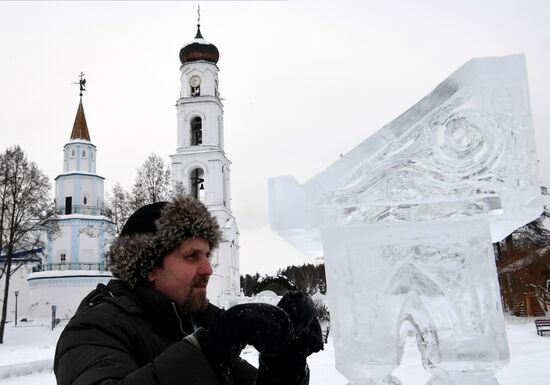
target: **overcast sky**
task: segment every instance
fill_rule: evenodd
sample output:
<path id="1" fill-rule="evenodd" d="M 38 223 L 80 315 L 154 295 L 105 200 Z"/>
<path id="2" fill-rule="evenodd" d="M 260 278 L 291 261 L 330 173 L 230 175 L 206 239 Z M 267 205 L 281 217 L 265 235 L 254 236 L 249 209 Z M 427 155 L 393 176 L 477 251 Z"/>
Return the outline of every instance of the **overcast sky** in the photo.
<path id="1" fill-rule="evenodd" d="M 241 233 L 241 273 L 275 273 L 277 268 L 314 261 L 302 255 L 269 230 L 267 203 L 267 178 L 291 173 L 301 182 L 305 182 L 418 101 L 471 57 L 526 54 L 542 184 L 550 187 L 550 154 L 548 150 L 550 123 L 550 2 L 546 0 L 414 0 L 355 0 L 292 0 L 288 1 L 201 1 L 201 30 L 205 39 L 215 44 L 220 52 L 220 91 L 225 108 L 225 151 L 231 162 L 232 207 Z M 118 181 L 128 189 L 134 180 L 136 170 L 153 151 L 168 161 L 176 149 L 176 101 L 179 96 L 179 49 L 196 35 L 197 1 L 169 2 L 0 2 L 0 150 L 18 143 L 52 180 L 62 171 L 62 148 L 69 139 L 78 103 L 77 75 L 83 70 L 87 79 L 84 106 L 92 142 L 98 147 L 97 172 L 106 178 L 106 192 Z"/>

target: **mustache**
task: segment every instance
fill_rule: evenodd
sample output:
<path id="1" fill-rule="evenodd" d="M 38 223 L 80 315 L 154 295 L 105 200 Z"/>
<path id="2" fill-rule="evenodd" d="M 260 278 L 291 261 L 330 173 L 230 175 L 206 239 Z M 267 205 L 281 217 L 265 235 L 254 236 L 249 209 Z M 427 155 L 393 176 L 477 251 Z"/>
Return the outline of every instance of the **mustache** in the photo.
<path id="1" fill-rule="evenodd" d="M 206 287 L 208 283 L 209 279 L 209 277 L 201 276 L 198 276 L 194 277 L 191 283 L 192 288 L 193 287 L 197 286 L 202 287 Z"/>

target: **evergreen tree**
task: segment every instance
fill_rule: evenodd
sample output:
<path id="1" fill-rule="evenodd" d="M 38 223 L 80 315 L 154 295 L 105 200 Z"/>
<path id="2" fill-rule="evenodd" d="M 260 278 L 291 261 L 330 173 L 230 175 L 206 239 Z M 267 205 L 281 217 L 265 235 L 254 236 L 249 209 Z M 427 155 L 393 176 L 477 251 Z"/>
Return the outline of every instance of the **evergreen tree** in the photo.
<path id="1" fill-rule="evenodd" d="M 244 295 L 249 297 L 253 295 L 254 294 L 254 290 L 261 276 L 257 273 L 253 274 L 255 275 L 246 274 L 245 276 L 241 276 L 240 278 L 240 282 L 241 288 L 243 291 Z"/>
<path id="2" fill-rule="evenodd" d="M 277 274 L 285 276 L 302 292 L 312 295 L 318 292 L 325 294 L 326 292 L 326 281 L 324 264 L 317 265 L 309 264 L 305 264 L 300 266 L 290 266 L 279 270 Z"/>

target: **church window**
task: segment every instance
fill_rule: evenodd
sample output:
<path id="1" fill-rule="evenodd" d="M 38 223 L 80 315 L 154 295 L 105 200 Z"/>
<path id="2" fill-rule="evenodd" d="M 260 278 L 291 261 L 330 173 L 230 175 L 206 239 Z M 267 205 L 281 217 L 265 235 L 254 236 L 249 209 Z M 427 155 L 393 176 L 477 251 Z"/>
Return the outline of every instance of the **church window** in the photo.
<path id="1" fill-rule="evenodd" d="M 71 157 L 73 157 L 74 159 L 75 155 L 75 151 L 73 148 L 71 151 Z"/>
<path id="2" fill-rule="evenodd" d="M 200 86 L 196 86 L 196 87 L 191 86 L 191 96 L 195 97 L 196 96 L 200 96 Z"/>
<path id="3" fill-rule="evenodd" d="M 69 197 L 65 197 L 65 214 L 68 215 L 72 213 L 72 198 L 70 195 Z"/>
<path id="4" fill-rule="evenodd" d="M 204 185 L 204 171 L 199 168 L 195 168 L 191 173 L 191 192 L 192 196 L 201 201 L 204 201 L 204 190 L 205 192 Z"/>
<path id="5" fill-rule="evenodd" d="M 60 253 L 60 260 L 61 262 L 65 262 L 66 260 L 66 254 L 64 253 Z"/>
<path id="6" fill-rule="evenodd" d="M 84 149 L 82 152 L 82 158 L 86 158 L 86 152 Z"/>
<path id="7" fill-rule="evenodd" d="M 83 204 L 86 205 L 87 203 L 87 198 L 85 195 L 83 198 Z"/>
<path id="8" fill-rule="evenodd" d="M 194 117 L 191 121 L 191 145 L 198 145 L 202 144 L 202 119 L 199 117 Z"/>

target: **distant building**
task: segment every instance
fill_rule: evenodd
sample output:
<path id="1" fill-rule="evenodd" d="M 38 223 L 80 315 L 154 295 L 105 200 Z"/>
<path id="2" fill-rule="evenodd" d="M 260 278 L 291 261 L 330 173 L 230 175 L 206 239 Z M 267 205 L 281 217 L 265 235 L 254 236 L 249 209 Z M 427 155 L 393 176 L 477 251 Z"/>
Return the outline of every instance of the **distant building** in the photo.
<path id="1" fill-rule="evenodd" d="M 209 283 L 208 296 L 210 301 L 219 304 L 223 301 L 222 297 L 240 294 L 239 253 L 239 232 L 231 208 L 230 179 L 230 163 L 224 151 L 224 111 L 220 96 L 217 64 L 219 57 L 218 49 L 203 38 L 198 24 L 195 38 L 180 50 L 181 72 L 181 86 L 180 97 L 177 103 L 177 146 L 176 153 L 171 155 L 173 179 L 181 183 L 187 192 L 201 200 L 216 218 L 223 232 L 222 241 L 219 248 L 213 253 L 212 264 L 214 271 Z"/>
<path id="2" fill-rule="evenodd" d="M 96 173 L 97 150 L 95 145 L 91 142 L 81 97 L 69 142 L 63 147 L 63 172 L 55 178 L 55 207 L 58 215 L 56 220 L 59 232 L 46 234 L 45 260 L 39 265 L 34 267 L 34 272 L 27 276 L 29 317 L 44 317 L 52 314 L 52 306 L 56 306 L 56 313 L 58 318 L 68 318 L 72 316 L 83 297 L 100 282 L 106 283 L 111 277 L 110 272 L 106 271 L 105 254 L 108 234 L 112 232 L 113 223 L 104 215 L 104 178 Z"/>
<path id="3" fill-rule="evenodd" d="M 31 250 L 18 252 L 14 253 L 12 257 L 8 301 L 8 308 L 6 318 L 7 321 L 14 321 L 17 308 L 17 313 L 18 319 L 26 318 L 28 314 L 28 296 L 29 292 L 27 282 L 27 276 L 35 268 L 41 264 L 43 257 L 43 248 L 36 248 Z M 0 287 L 5 288 L 5 274 L 0 279 Z M 3 265 L 6 261 L 7 256 L 0 255 L 0 264 Z"/>

